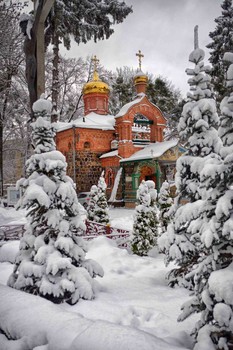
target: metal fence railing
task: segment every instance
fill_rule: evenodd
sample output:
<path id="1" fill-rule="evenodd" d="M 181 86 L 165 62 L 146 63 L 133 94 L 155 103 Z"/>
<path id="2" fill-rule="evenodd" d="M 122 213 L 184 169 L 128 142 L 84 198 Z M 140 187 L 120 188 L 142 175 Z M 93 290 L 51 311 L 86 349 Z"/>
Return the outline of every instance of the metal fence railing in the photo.
<path id="1" fill-rule="evenodd" d="M 86 220 L 85 225 L 86 223 L 86 231 L 84 231 L 82 237 L 86 240 L 90 240 L 97 237 L 101 236 L 105 236 L 110 239 L 112 239 L 117 242 L 118 247 L 122 248 L 126 248 L 129 246 L 129 242 L 131 233 L 131 231 L 115 227 L 108 225 L 101 224 L 96 222 Z M 20 239 L 23 235 L 25 230 L 23 224 L 18 225 L 6 225 L 0 226 L 0 242 Z"/>

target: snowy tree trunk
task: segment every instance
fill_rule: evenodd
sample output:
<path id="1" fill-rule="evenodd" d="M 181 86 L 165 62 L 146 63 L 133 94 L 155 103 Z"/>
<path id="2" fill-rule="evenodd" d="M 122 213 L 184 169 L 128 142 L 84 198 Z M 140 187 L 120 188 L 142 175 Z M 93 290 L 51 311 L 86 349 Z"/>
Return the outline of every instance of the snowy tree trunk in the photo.
<path id="1" fill-rule="evenodd" d="M 53 111 L 54 115 L 52 115 L 52 121 L 56 121 L 56 117 L 58 104 L 59 86 L 59 44 L 60 42 L 58 30 L 56 16 L 56 4 L 54 7 L 54 27 L 55 29 L 53 33 L 53 42 L 52 40 L 53 48 L 53 60 L 52 65 L 53 63 L 52 78 L 52 97 Z"/>

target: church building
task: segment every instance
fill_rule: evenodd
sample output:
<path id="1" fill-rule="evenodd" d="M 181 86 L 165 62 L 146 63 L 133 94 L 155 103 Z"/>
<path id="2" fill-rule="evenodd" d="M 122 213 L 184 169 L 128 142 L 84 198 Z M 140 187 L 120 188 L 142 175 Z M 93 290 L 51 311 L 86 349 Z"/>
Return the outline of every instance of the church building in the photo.
<path id="1" fill-rule="evenodd" d="M 58 123 L 58 129 L 56 139 L 57 147 L 66 157 L 68 165 L 68 173 L 74 180 L 77 192 L 89 192 L 92 185 L 97 183 L 103 169 L 105 172 L 105 179 L 107 186 L 107 195 L 110 203 L 131 207 L 135 206 L 137 188 L 142 180 L 154 180 L 158 192 L 163 181 L 167 180 L 172 184 L 174 179 L 176 159 L 185 151 L 178 144 L 177 140 L 164 141 L 163 137 L 166 126 L 166 120 L 161 110 L 155 105 L 149 101 L 146 95 L 147 77 L 141 70 L 141 60 L 143 56 L 139 50 L 139 68 L 134 78 L 134 82 L 137 94 L 134 99 L 122 107 L 115 116 L 108 114 L 109 86 L 100 80 L 97 70 L 97 60 L 94 56 L 94 71 L 92 80 L 85 84 L 83 88 L 84 115 L 70 123 Z"/>

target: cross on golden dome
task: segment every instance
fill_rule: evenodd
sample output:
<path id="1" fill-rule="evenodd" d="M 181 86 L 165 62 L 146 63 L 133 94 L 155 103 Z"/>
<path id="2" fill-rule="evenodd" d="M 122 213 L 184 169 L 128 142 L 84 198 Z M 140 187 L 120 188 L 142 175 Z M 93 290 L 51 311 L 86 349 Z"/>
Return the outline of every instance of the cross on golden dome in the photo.
<path id="1" fill-rule="evenodd" d="M 93 62 L 94 66 L 94 71 L 98 70 L 97 69 L 97 66 L 99 62 L 99 58 L 98 60 L 95 54 L 94 57 L 90 60 Z"/>
<path id="2" fill-rule="evenodd" d="M 142 60 L 141 60 L 143 56 L 144 58 L 144 56 L 141 52 L 141 50 L 139 50 L 137 54 L 136 52 L 136 56 L 138 56 L 139 62 L 139 68 L 141 71 L 141 66 Z"/>
<path id="3" fill-rule="evenodd" d="M 108 94 L 110 90 L 108 84 L 107 84 L 100 80 L 97 70 L 97 66 L 99 62 L 99 58 L 98 60 L 95 54 L 91 60 L 94 66 L 93 76 L 92 80 L 85 84 L 83 88 L 83 94 L 86 95 L 91 93 Z"/>

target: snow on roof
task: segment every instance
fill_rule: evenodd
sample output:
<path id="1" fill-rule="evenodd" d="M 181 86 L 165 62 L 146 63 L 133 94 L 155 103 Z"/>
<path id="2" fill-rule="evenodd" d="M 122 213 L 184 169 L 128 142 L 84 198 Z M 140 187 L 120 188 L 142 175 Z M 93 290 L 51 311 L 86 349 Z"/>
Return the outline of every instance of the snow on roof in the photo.
<path id="1" fill-rule="evenodd" d="M 115 150 L 104 154 L 99 157 L 101 158 L 105 158 L 109 157 L 118 156 L 118 150 Z"/>
<path id="2" fill-rule="evenodd" d="M 168 140 L 170 141 L 157 142 L 148 146 L 147 146 L 143 149 L 135 153 L 131 156 L 128 158 L 126 158 L 119 161 L 121 162 L 125 162 L 139 160 L 146 159 L 157 158 L 163 155 L 166 151 L 175 146 L 178 144 L 178 140 Z"/>
<path id="3" fill-rule="evenodd" d="M 147 75 L 143 72 L 143 71 L 139 69 L 139 71 L 138 69 L 134 77 L 145 76 Z"/>
<path id="4" fill-rule="evenodd" d="M 84 116 L 79 118 L 70 123 L 58 122 L 57 125 L 57 132 L 63 131 L 72 128 L 73 126 L 81 128 L 99 129 L 104 130 L 114 130 L 115 120 L 114 116 L 112 115 L 101 115 L 94 112 L 92 112 Z"/>
<path id="5" fill-rule="evenodd" d="M 141 101 L 145 96 L 145 94 L 143 93 L 139 93 L 141 94 L 138 94 L 134 100 L 124 105 L 117 114 L 116 117 L 117 118 L 122 116 L 126 114 L 130 107 L 131 107 L 136 104 L 141 102 Z"/>

